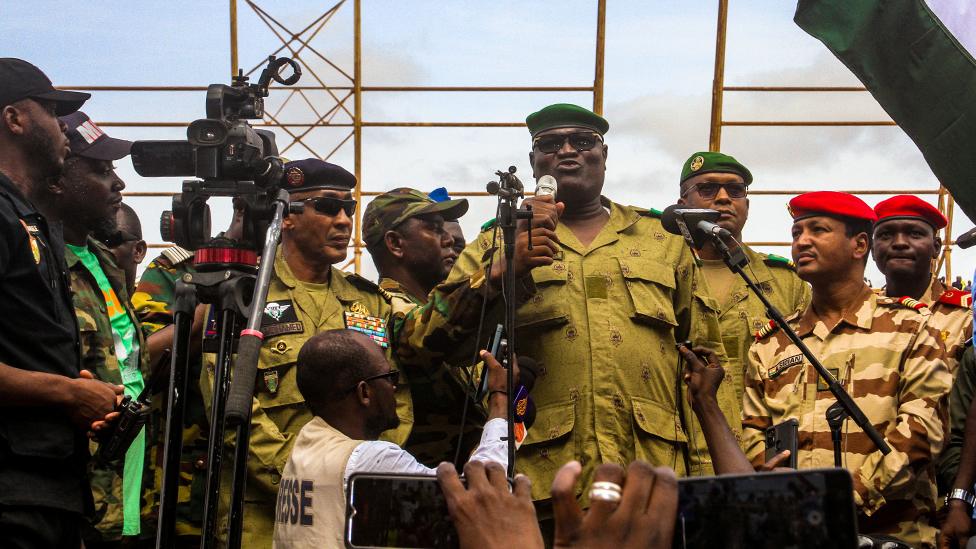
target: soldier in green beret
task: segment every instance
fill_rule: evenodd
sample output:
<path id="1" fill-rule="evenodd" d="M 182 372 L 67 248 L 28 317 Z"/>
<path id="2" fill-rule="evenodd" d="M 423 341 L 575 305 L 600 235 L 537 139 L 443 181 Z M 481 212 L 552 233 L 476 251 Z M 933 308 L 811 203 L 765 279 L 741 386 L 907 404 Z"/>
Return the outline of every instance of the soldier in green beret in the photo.
<path id="1" fill-rule="evenodd" d="M 734 391 L 734 398 L 722 400 L 735 406 L 727 414 L 736 415 L 741 413 L 744 384 L 744 373 L 749 349 L 755 338 L 770 322 L 764 305 L 748 288 L 743 280 L 728 268 L 719 252 L 711 242 L 697 251 L 708 292 L 717 302 L 724 349 L 728 359 L 724 367 L 729 376 L 728 381 L 720 387 L 719 391 Z M 722 215 L 715 223 L 730 232 L 738 242 L 742 243 L 742 232 L 748 218 L 749 208 L 748 189 L 753 180 L 751 172 L 733 157 L 719 152 L 696 152 L 687 159 L 682 167 L 678 203 L 693 208 L 705 208 L 719 211 Z M 757 252 L 743 244 L 742 248 L 749 262 L 749 274 L 777 309 L 786 316 L 805 309 L 810 299 L 810 286 L 800 280 L 791 261 L 779 256 Z M 694 452 L 709 460 L 705 465 L 711 467 L 704 441 L 699 441 L 702 452 Z M 734 421 L 731 426 L 736 434 L 740 432 L 740 425 Z"/>
<path id="2" fill-rule="evenodd" d="M 549 174 L 557 180 L 556 199 L 561 212 L 555 232 L 560 250 L 553 263 L 530 272 L 537 291 L 517 310 L 517 352 L 538 360 L 538 374 L 533 393 L 537 417 L 517 455 L 517 470 L 532 478 L 533 499 L 550 501 L 549 491 L 556 471 L 569 460 L 579 460 L 583 469 L 577 495 L 584 500 L 597 465 L 604 463 L 628 464 L 636 458 L 672 467 L 681 475 L 705 473 L 691 459 L 688 440 L 704 438 L 688 419 L 692 414 L 681 386 L 680 369 L 675 343 L 686 339 L 719 347 L 721 342 L 716 301 L 707 294 L 701 274 L 683 240 L 666 233 L 656 211 L 618 204 L 603 196 L 608 148 L 603 139 L 610 126 L 604 118 L 577 105 L 555 104 L 529 115 L 526 120 L 532 139 L 529 157 L 536 179 Z M 458 260 L 449 280 L 483 269 L 485 251 L 500 246 L 489 223 Z M 540 503 L 540 517 L 548 515 L 547 503 Z"/>

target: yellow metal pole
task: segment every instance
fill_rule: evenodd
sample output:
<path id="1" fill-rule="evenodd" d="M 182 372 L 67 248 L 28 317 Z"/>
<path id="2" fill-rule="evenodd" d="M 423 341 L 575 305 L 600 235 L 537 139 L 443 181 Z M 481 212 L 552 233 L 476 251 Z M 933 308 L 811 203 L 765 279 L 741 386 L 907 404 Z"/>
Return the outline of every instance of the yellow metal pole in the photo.
<path id="1" fill-rule="evenodd" d="M 354 192 L 354 196 L 357 202 L 357 206 L 355 214 L 354 249 L 354 272 L 358 274 L 361 272 L 362 240 L 362 229 L 361 224 L 363 207 L 362 202 L 363 175 L 362 170 L 362 102 L 361 41 L 361 0 L 354 0 L 354 120 L 353 124 L 354 144 L 354 171 L 357 181 L 357 185 Z"/>
<path id="2" fill-rule="evenodd" d="M 593 112 L 600 115 L 603 115 L 603 105 L 605 44 L 606 4 L 606 0 L 598 0 L 597 35 L 596 40 L 595 69 L 593 93 Z"/>
<path id="3" fill-rule="evenodd" d="M 719 151 L 721 146 L 721 140 L 723 109 L 724 75 L 725 65 L 726 38 L 728 9 L 728 0 L 719 0 L 716 34 L 716 41 L 712 97 L 709 143 L 709 151 Z"/>
<path id="4" fill-rule="evenodd" d="M 232 77 L 237 75 L 239 70 L 238 55 L 237 24 L 237 0 L 229 0 L 230 22 L 230 44 L 231 66 L 231 75 Z"/>
<path id="5" fill-rule="evenodd" d="M 945 270 L 947 283 L 950 283 L 952 279 L 952 266 L 951 262 L 952 250 L 952 226 L 954 214 L 954 199 L 948 192 L 946 195 L 946 216 L 948 223 L 945 229 L 944 244 Z"/>

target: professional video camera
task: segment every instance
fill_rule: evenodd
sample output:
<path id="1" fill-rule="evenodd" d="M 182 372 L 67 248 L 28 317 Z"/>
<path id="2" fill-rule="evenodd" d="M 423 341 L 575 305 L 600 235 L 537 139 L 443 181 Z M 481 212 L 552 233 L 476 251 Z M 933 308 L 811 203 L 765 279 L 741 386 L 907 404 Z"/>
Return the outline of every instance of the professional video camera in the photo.
<path id="1" fill-rule="evenodd" d="M 208 87 L 206 102 L 206 118 L 193 121 L 187 129 L 187 141 L 135 141 L 130 155 L 136 172 L 145 177 L 195 176 L 200 179 L 183 181 L 182 194 L 174 195 L 172 211 L 163 212 L 160 223 L 161 237 L 188 249 L 202 251 L 196 263 L 236 263 L 240 259 L 251 262 L 237 253 L 224 253 L 229 250 L 259 252 L 273 211 L 273 203 L 283 172 L 273 133 L 267 130 L 256 130 L 245 120 L 263 118 L 265 99 L 272 80 L 284 85 L 292 85 L 301 77 L 301 68 L 291 58 L 271 56 L 257 83 L 249 84 L 242 71 L 234 77 L 232 85 L 212 84 Z M 243 203 L 245 213 L 242 237 L 238 242 L 211 241 L 210 212 L 206 202 L 212 196 L 232 196 Z M 289 66 L 294 73 L 286 78 L 281 74 Z"/>

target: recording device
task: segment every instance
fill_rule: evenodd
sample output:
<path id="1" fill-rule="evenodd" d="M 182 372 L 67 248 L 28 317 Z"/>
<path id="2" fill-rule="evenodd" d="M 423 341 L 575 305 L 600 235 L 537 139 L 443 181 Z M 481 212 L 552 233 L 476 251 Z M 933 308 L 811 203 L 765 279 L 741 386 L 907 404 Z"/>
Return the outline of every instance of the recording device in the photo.
<path id="1" fill-rule="evenodd" d="M 291 58 L 270 56 L 267 65 L 256 83 L 249 84 L 242 71 L 234 77 L 232 85 L 212 84 L 208 87 L 206 102 L 206 117 L 192 122 L 187 129 L 187 141 L 137 141 L 133 143 L 131 157 L 136 172 L 145 177 L 193 176 L 199 179 L 183 181 L 182 194 L 174 196 L 172 210 L 163 213 L 159 225 L 164 239 L 190 250 L 201 250 L 197 263 L 233 263 L 241 258 L 252 264 L 256 256 L 225 252 L 229 249 L 259 251 L 274 211 L 272 204 L 282 177 L 282 165 L 272 131 L 254 129 L 246 120 L 263 118 L 265 98 L 272 80 L 284 85 L 292 85 L 301 77 L 301 68 Z M 243 201 L 245 214 L 242 238 L 238 242 L 216 246 L 211 244 L 210 210 L 206 203 L 211 196 L 234 196 Z M 282 72 L 291 67 L 292 75 L 285 78 Z"/>
<path id="2" fill-rule="evenodd" d="M 811 469 L 811 470 L 755 474 L 681 478 L 678 482 L 679 500 L 673 547 L 683 549 L 712 549 L 718 547 L 747 547 L 751 549 L 780 549 L 784 547 L 799 549 L 819 549 L 824 547 L 857 548 L 858 544 L 852 480 L 849 472 L 843 469 Z"/>
<path id="3" fill-rule="evenodd" d="M 714 236 L 728 239 L 732 236 L 730 232 L 715 223 L 721 215 L 718 211 L 709 209 L 687 208 L 677 204 L 668 207 L 662 212 L 661 220 L 663 228 L 670 233 L 683 236 L 688 244 L 699 250 Z"/>
<path id="4" fill-rule="evenodd" d="M 552 175 L 542 175 L 537 182 L 535 196 L 553 196 L 556 194 L 558 186 L 557 181 Z"/>
<path id="5" fill-rule="evenodd" d="M 973 228 L 959 236 L 954 242 L 962 249 L 967 249 L 971 247 L 976 244 L 976 228 Z"/>
<path id="6" fill-rule="evenodd" d="M 502 324 L 497 324 L 496 328 L 488 342 L 486 349 L 498 362 L 504 366 L 506 364 L 503 350 L 507 342 L 504 337 L 504 328 Z M 488 389 L 488 371 L 486 366 L 482 370 L 482 376 L 478 388 L 476 399 L 480 401 L 486 396 Z"/>
<path id="7" fill-rule="evenodd" d="M 795 469 L 797 465 L 797 455 L 798 419 L 792 418 L 770 427 L 765 430 L 766 449 L 765 452 L 765 461 L 769 461 L 784 450 L 789 450 L 790 454 L 787 461 L 783 466 Z"/>

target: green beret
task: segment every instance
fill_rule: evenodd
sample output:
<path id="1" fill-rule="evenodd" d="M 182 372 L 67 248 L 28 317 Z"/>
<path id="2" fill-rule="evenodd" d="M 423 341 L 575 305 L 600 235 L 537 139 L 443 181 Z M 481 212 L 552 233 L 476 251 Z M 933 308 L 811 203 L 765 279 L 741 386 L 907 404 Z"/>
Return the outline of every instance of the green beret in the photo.
<path id="1" fill-rule="evenodd" d="M 398 188 L 379 195 L 368 204 L 363 215 L 362 223 L 363 239 L 369 246 L 381 242 L 386 232 L 393 229 L 411 217 L 434 213 L 440 213 L 447 220 L 455 220 L 465 214 L 468 208 L 468 203 L 466 199 L 446 200 L 438 203 L 421 191 L 409 188 Z"/>
<path id="2" fill-rule="evenodd" d="M 589 110 L 573 104 L 560 103 L 548 106 L 526 117 L 526 124 L 532 136 L 536 136 L 540 132 L 552 129 L 570 127 L 577 127 L 590 129 L 602 135 L 608 132 L 609 124 L 605 119 Z"/>
<path id="3" fill-rule="evenodd" d="M 751 184 L 753 179 L 751 172 L 743 165 L 731 156 L 718 152 L 696 152 L 689 157 L 683 165 L 680 180 L 682 183 L 690 177 L 706 173 L 732 173 L 740 175 L 743 179 L 746 185 Z"/>

